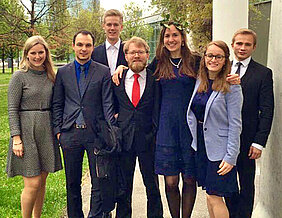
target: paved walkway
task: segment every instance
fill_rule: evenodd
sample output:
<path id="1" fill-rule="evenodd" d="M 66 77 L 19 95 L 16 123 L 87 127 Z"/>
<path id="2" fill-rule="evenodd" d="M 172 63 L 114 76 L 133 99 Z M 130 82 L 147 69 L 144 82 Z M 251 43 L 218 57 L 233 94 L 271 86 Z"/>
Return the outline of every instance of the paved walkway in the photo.
<path id="1" fill-rule="evenodd" d="M 133 200 L 133 213 L 132 218 L 142 218 L 146 217 L 146 198 L 145 189 L 143 185 L 142 178 L 139 170 L 138 163 L 136 168 L 134 181 Z M 206 204 L 205 191 L 201 190 L 201 188 L 198 188 L 196 201 L 193 212 L 192 218 L 207 218 L 209 217 Z M 83 203 L 83 212 L 87 215 L 89 209 L 90 197 L 90 178 L 88 172 L 83 179 L 82 191 Z M 164 210 L 164 218 L 170 218 L 168 206 L 166 201 L 164 189 L 164 184 L 163 177 L 159 175 L 160 183 L 160 187 L 162 199 Z M 260 161 L 257 161 L 256 181 L 256 185 L 257 189 L 256 188 L 255 204 L 254 209 L 258 201 L 259 191 L 258 186 L 260 178 Z M 67 217 L 66 215 L 63 217 Z"/>
<path id="2" fill-rule="evenodd" d="M 139 169 L 138 164 L 137 164 L 134 181 L 133 200 L 133 212 L 132 217 L 135 218 L 142 218 L 146 217 L 146 198 L 145 189 L 143 184 L 141 175 Z M 192 218 L 205 218 L 209 217 L 206 205 L 205 192 L 198 188 L 197 198 L 193 212 Z M 90 178 L 88 173 L 84 178 L 83 183 L 82 189 L 83 203 L 83 208 L 84 214 L 88 215 L 87 214 L 89 209 L 90 189 Z M 162 199 L 164 210 L 164 218 L 170 218 L 169 211 L 165 196 L 164 188 L 164 184 L 163 177 L 161 176 L 159 177 L 160 181 L 160 187 Z"/>

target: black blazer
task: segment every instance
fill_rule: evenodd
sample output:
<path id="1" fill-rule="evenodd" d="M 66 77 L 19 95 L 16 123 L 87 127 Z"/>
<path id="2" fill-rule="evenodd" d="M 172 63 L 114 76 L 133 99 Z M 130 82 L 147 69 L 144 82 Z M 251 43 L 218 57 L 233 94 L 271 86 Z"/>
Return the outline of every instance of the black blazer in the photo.
<path id="1" fill-rule="evenodd" d="M 268 136 L 270 132 L 273 118 L 274 108 L 273 82 L 271 69 L 268 68 L 258 63 L 251 59 L 245 74 L 241 79 L 241 84 L 244 98 L 243 102 L 242 115 L 242 122 L 241 145 L 241 151 L 248 151 L 252 143 L 256 143 L 261 145 L 265 147 L 267 140 Z"/>
<path id="2" fill-rule="evenodd" d="M 125 78 L 127 71 L 123 74 L 120 85 L 118 86 L 113 85 L 115 104 L 115 111 L 119 114 L 117 120 L 117 125 L 121 128 L 122 134 L 122 148 L 127 151 L 132 148 L 134 142 L 134 149 L 137 151 L 146 151 L 150 149 L 154 148 L 155 136 L 158 127 L 159 105 L 159 84 L 153 76 L 151 71 L 147 70 L 146 83 L 144 92 L 136 108 L 134 107 L 127 94 L 125 88 Z"/>
<path id="3" fill-rule="evenodd" d="M 99 63 L 103 64 L 107 66 L 109 66 L 106 51 L 106 44 L 104 41 L 104 43 L 96 47 L 95 48 L 93 52 L 91 57 L 92 59 L 93 60 Z M 128 66 L 126 61 L 124 51 L 123 53 L 123 48 L 124 44 L 121 42 L 119 50 L 117 63 L 116 66 L 117 68 L 119 65 L 123 65 Z"/>
<path id="4" fill-rule="evenodd" d="M 76 75 L 74 62 L 66 65 L 58 69 L 55 83 L 52 104 L 54 135 L 61 132 L 68 131 L 75 122 L 81 110 L 82 111 L 88 130 L 96 133 L 97 120 L 106 118 L 112 122 L 114 122 L 113 113 L 114 115 L 113 98 L 112 93 L 110 72 L 109 68 L 101 64 L 95 62 L 91 60 L 88 73 L 86 80 L 87 85 L 84 93 L 80 96 Z"/>

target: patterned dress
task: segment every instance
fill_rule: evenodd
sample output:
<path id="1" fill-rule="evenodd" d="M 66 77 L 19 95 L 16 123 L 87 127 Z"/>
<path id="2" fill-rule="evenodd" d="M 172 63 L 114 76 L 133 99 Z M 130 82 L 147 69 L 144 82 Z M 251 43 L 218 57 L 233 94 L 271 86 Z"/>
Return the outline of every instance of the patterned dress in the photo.
<path id="1" fill-rule="evenodd" d="M 195 79 L 184 75 L 179 75 L 177 67 L 173 66 L 173 72 L 176 77 L 170 80 L 162 79 L 160 80 L 161 92 L 161 102 L 159 122 L 159 126 L 157 136 L 155 158 L 155 173 L 168 176 L 177 175 L 182 172 L 184 176 L 189 178 L 195 177 L 195 168 L 193 151 L 190 145 L 192 140 L 192 137 L 186 122 L 186 112 L 195 84 Z M 181 60 L 177 58 L 171 60 L 176 64 Z"/>
<path id="2" fill-rule="evenodd" d="M 46 72 L 42 71 L 28 70 L 27 72 L 19 71 L 14 73 L 10 81 L 8 92 L 8 107 L 10 131 L 11 136 L 20 135 L 23 143 L 24 153 L 23 157 L 19 157 L 14 154 L 12 150 L 12 138 L 10 139 L 6 170 L 9 178 L 17 175 L 21 175 L 27 177 L 31 177 L 39 175 L 42 171 L 49 172 L 54 172 L 62 169 L 60 153 L 58 145 L 54 141 L 51 124 L 51 103 L 53 84 L 47 77 Z"/>

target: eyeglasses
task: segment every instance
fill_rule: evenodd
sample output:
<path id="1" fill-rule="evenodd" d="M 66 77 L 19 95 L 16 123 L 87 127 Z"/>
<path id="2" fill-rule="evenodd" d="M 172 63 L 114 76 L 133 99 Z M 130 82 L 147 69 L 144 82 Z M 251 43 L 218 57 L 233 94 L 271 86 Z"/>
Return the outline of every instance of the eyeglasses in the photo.
<path id="1" fill-rule="evenodd" d="M 146 54 L 144 53 L 148 53 L 145 51 L 130 51 L 132 52 L 127 52 L 127 54 L 129 54 L 131 56 L 135 56 L 137 54 L 140 56 Z"/>
<path id="2" fill-rule="evenodd" d="M 218 61 L 224 60 L 222 59 L 226 56 L 222 55 L 214 55 L 210 53 L 209 54 L 205 54 L 205 56 L 207 59 L 208 60 L 212 60 L 214 58 Z"/>

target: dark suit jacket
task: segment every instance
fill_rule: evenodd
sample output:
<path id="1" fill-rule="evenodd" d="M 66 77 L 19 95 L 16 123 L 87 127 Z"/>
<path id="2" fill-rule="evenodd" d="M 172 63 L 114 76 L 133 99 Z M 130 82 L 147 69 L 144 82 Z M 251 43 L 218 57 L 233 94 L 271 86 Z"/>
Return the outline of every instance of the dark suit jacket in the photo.
<path id="1" fill-rule="evenodd" d="M 91 60 L 88 73 L 86 80 L 86 88 L 84 93 L 80 96 L 76 75 L 74 62 L 66 65 L 58 69 L 54 89 L 53 100 L 52 104 L 53 118 L 54 134 L 66 131 L 68 131 L 75 122 L 81 110 L 83 114 L 87 127 L 87 129 L 95 133 L 97 126 L 97 120 L 102 120 L 105 118 L 113 122 L 113 115 L 114 111 L 111 84 L 111 77 L 109 68 L 101 64 L 95 62 Z M 88 140 L 92 142 L 95 138 L 94 133 Z"/>
<path id="2" fill-rule="evenodd" d="M 102 44 L 96 47 L 95 48 L 93 52 L 91 57 L 92 59 L 93 60 L 99 63 L 103 64 L 107 66 L 109 66 L 106 51 L 106 47 L 105 43 Z M 124 46 L 122 42 L 121 42 L 118 55 L 118 58 L 116 66 L 117 68 L 119 65 L 123 65 L 127 66 L 127 62 L 125 58 L 125 55 L 123 51 L 123 46 Z"/>
<path id="3" fill-rule="evenodd" d="M 123 141 L 122 146 L 123 150 L 127 151 L 131 149 L 134 142 L 134 151 L 146 151 L 150 149 L 154 146 L 154 140 L 158 125 L 159 105 L 159 84 L 153 76 L 151 71 L 147 70 L 146 83 L 144 92 L 136 108 L 134 107 L 127 94 L 125 88 L 125 78 L 127 71 L 124 73 L 119 86 L 116 86 L 113 84 L 115 104 L 115 108 L 117 113 L 119 114 L 117 120 L 117 125 L 121 128 Z"/>
<path id="4" fill-rule="evenodd" d="M 270 133 L 272 123 L 274 108 L 273 82 L 272 77 L 272 71 L 268 68 L 258 63 L 253 60 L 251 60 L 248 66 L 247 70 L 245 74 L 241 79 L 241 84 L 244 98 L 243 102 L 242 115 L 242 123 L 241 146 L 241 151 L 248 151 L 252 143 L 256 143 L 261 145 L 265 147 L 269 133 Z"/>

